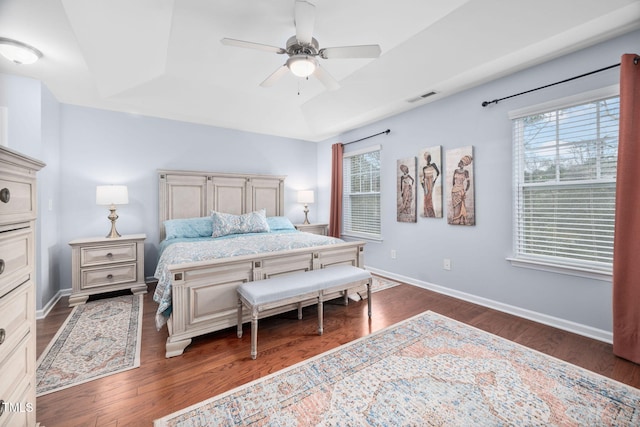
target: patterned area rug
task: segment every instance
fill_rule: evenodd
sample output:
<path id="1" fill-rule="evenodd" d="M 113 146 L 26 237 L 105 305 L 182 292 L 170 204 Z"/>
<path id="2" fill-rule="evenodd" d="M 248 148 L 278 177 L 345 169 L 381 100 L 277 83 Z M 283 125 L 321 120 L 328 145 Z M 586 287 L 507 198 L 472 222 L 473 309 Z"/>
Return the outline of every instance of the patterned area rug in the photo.
<path id="1" fill-rule="evenodd" d="M 374 292 L 390 288 L 399 285 L 400 283 L 390 279 L 376 275 L 372 275 L 373 280 L 372 281 L 372 292 Z"/>
<path id="2" fill-rule="evenodd" d="M 37 365 L 37 396 L 40 396 L 140 366 L 140 351 L 143 295 L 127 295 L 92 301 L 82 305 L 75 306 L 67 319 L 38 360 Z"/>
<path id="3" fill-rule="evenodd" d="M 308 426 L 312 425 L 369 426 L 439 426 L 536 425 L 625 426 L 640 425 L 640 390 L 628 386 L 437 314 L 427 312 L 408 320 L 188 408 L 155 421 L 155 426 L 253 425 Z"/>
<path id="4" fill-rule="evenodd" d="M 379 276 L 372 274 L 372 280 L 371 293 L 376 292 L 396 286 L 401 284 L 400 283 L 384 277 Z M 366 290 L 357 292 L 360 299 L 365 299 L 367 294 Z"/>

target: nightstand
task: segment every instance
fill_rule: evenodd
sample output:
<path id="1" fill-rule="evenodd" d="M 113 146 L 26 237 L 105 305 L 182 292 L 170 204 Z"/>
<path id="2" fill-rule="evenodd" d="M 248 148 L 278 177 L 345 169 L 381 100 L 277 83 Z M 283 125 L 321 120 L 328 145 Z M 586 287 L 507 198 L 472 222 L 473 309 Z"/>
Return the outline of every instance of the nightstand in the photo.
<path id="1" fill-rule="evenodd" d="M 300 231 L 305 232 L 321 235 L 328 235 L 328 224 L 316 223 L 318 224 L 295 224 L 295 228 Z"/>
<path id="2" fill-rule="evenodd" d="M 131 289 L 132 294 L 142 294 L 148 292 L 144 274 L 144 246 L 145 234 L 135 234 L 133 235 L 124 235 L 118 238 L 107 238 L 101 237 L 77 239 L 68 243 L 72 248 L 72 291 L 69 301 L 69 306 L 73 306 L 86 303 L 90 295 L 126 289 Z"/>

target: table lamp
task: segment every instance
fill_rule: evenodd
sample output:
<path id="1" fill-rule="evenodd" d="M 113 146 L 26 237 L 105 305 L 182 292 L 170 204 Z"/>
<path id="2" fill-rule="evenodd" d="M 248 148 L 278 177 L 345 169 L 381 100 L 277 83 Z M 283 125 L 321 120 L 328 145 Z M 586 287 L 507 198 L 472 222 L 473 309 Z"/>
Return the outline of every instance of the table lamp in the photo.
<path id="1" fill-rule="evenodd" d="M 110 238 L 116 238 L 121 236 L 117 231 L 115 226 L 118 216 L 116 213 L 116 205 L 121 205 L 128 204 L 128 188 L 124 185 L 101 185 L 96 187 L 96 205 L 108 205 L 110 212 L 108 218 L 111 222 L 111 232 L 105 237 Z"/>

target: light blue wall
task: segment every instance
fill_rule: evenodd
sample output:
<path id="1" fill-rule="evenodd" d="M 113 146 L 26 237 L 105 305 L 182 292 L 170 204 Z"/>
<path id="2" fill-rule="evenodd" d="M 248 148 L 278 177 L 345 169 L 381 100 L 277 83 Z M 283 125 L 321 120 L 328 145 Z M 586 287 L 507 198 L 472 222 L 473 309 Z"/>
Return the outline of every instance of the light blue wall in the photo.
<path id="1" fill-rule="evenodd" d="M 128 185 L 130 204 L 118 208 L 118 229 L 121 234 L 146 233 L 145 256 L 145 275 L 153 275 L 157 257 L 158 233 L 158 198 L 157 169 L 169 169 L 286 175 L 285 196 L 285 213 L 294 222 L 303 222 L 302 206 L 296 203 L 296 190 L 315 189 L 317 173 L 316 147 L 315 143 L 166 120 L 60 104 L 39 81 L 0 73 L 0 105 L 8 109 L 8 144 L 10 148 L 48 164 L 38 175 L 37 308 L 42 311 L 60 290 L 71 289 L 71 252 L 67 242 L 77 238 L 106 235 L 109 230 L 108 208 L 95 205 L 95 187 L 100 184 L 119 183 Z"/>
<path id="2" fill-rule="evenodd" d="M 129 192 L 129 204 L 118 207 L 118 231 L 122 234 L 146 233 L 145 258 L 145 274 L 152 277 L 157 260 L 158 230 L 158 192 L 157 169 L 168 169 L 285 175 L 285 211 L 293 221 L 303 221 L 302 210 L 295 202 L 295 190 L 313 188 L 316 178 L 316 145 L 310 142 L 293 140 L 168 120 L 158 119 L 67 105 L 63 105 L 61 116 L 61 161 L 64 166 L 61 171 L 60 187 L 64 190 L 60 198 L 65 210 L 60 220 L 60 237 L 63 243 L 82 237 L 106 235 L 110 227 L 107 207 L 95 205 L 95 187 L 102 184 L 127 184 Z M 71 283 L 70 248 L 64 246 L 61 268 L 61 284 L 64 289 Z"/>
<path id="3" fill-rule="evenodd" d="M 640 51 L 640 31 L 426 105 L 323 142 L 318 148 L 318 168 L 321 187 L 320 202 L 328 206 L 331 144 L 338 141 L 347 142 L 391 128 L 391 133 L 346 146 L 345 153 L 375 144 L 382 144 L 382 225 L 383 243 L 369 242 L 366 247 L 366 265 L 407 278 L 423 286 L 444 287 L 446 292 L 467 296 L 472 300 L 515 308 L 523 315 L 529 309 L 535 319 L 539 313 L 570 327 L 572 321 L 602 331 L 612 331 L 611 283 L 554 273 L 514 267 L 505 259 L 512 255 L 512 156 L 511 127 L 508 111 L 618 83 L 619 67 L 610 70 L 483 108 L 482 101 L 491 100 L 538 87 L 620 62 L 621 54 Z M 421 149 L 441 144 L 444 158 L 446 150 L 470 145 L 474 146 L 476 226 L 468 227 L 447 225 L 446 216 L 441 219 L 419 218 L 417 223 L 396 223 L 396 160 L 417 155 Z M 446 272 L 442 266 L 445 258 L 451 259 L 452 270 Z M 444 198 L 450 187 L 450 183 L 444 183 Z M 397 259 L 391 259 L 390 251 L 396 249 Z M 328 208 L 323 208 L 324 220 L 328 220 Z"/>
<path id="4" fill-rule="evenodd" d="M 285 188 L 285 212 L 295 222 L 303 222 L 302 207 L 296 203 L 296 189 L 313 189 L 316 181 L 316 143 L 300 141 L 187 123 L 67 105 L 61 107 L 61 162 L 63 166 L 60 173 L 61 202 L 64 207 L 60 220 L 60 239 L 62 243 L 62 255 L 60 267 L 61 288 L 69 288 L 71 283 L 70 249 L 66 243 L 77 238 L 106 235 L 110 228 L 107 207 L 95 205 L 95 187 L 102 184 L 127 184 L 130 204 L 118 207 L 117 229 L 122 234 L 146 233 L 145 258 L 145 275 L 152 276 L 156 265 L 159 234 L 157 169 L 169 169 L 243 173 L 261 173 L 287 176 Z"/>
<path id="5" fill-rule="evenodd" d="M 7 124 L 8 129 L 7 138 L 8 147 L 30 157 L 43 161 L 47 165 L 38 174 L 38 219 L 36 223 L 37 234 L 36 245 L 36 288 L 37 308 L 41 308 L 58 292 L 59 250 L 59 234 L 57 218 L 60 207 L 58 203 L 60 162 L 59 155 L 59 104 L 46 87 L 36 80 L 0 74 L 0 105 L 7 108 L 8 119 Z M 48 200 L 53 200 L 50 210 Z"/>

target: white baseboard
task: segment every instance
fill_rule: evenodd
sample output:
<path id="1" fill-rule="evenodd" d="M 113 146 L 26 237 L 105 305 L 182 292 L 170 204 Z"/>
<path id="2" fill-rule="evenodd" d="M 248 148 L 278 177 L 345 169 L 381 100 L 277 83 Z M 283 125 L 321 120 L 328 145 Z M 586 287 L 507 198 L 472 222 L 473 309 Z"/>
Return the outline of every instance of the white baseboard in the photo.
<path id="1" fill-rule="evenodd" d="M 458 291 L 438 285 L 389 272 L 371 267 L 366 266 L 366 269 L 376 274 L 430 290 L 439 293 L 486 307 L 510 314 L 563 330 L 590 338 L 609 343 L 613 343 L 613 336 L 612 332 L 585 325 L 537 312 L 506 304 L 489 299 Z"/>
<path id="2" fill-rule="evenodd" d="M 59 301 L 61 297 L 65 296 L 69 296 L 71 293 L 71 288 L 59 290 L 49 301 L 41 310 L 36 310 L 36 320 L 44 319 L 55 305 Z"/>

